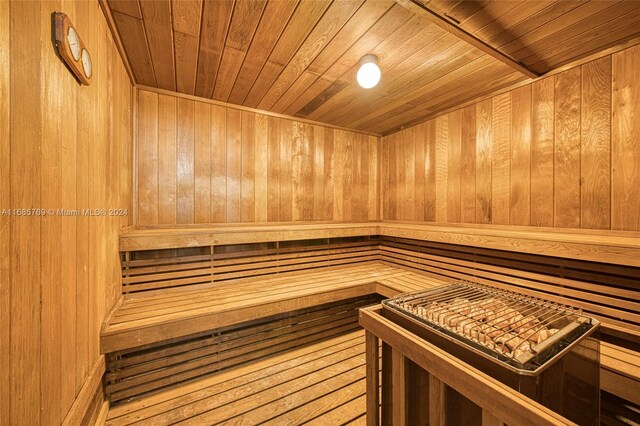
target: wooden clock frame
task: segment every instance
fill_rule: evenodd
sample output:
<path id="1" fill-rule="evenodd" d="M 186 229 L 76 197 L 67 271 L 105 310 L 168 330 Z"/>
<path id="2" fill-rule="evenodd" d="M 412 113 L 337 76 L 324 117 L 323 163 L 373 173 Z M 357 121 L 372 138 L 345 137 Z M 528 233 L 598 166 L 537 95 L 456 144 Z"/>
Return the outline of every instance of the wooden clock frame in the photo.
<path id="1" fill-rule="evenodd" d="M 87 50 L 75 27 L 71 22 L 70 18 L 66 14 L 59 12 L 54 12 L 54 37 L 57 50 L 61 58 L 81 84 L 90 85 L 92 81 L 93 71 L 93 64 L 92 69 L 91 76 L 86 76 L 83 69 L 82 62 L 82 54 L 83 50 Z M 68 33 L 70 27 L 73 27 L 77 35 L 80 46 L 80 56 L 78 60 L 74 58 L 68 43 Z"/>

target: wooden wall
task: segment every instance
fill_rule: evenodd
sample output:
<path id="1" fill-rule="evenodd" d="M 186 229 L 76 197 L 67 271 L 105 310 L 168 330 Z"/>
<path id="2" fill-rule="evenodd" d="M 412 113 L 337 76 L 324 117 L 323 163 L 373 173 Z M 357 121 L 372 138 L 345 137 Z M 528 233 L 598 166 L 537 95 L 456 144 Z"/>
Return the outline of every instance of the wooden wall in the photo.
<path id="1" fill-rule="evenodd" d="M 99 333 L 102 319 L 120 292 L 117 230 L 129 223 L 129 216 L 62 216 L 47 209 L 129 208 L 131 199 L 131 86 L 97 1 L 25 1 L 0 1 L 0 212 L 0 314 L 0 425 L 61 424 L 94 366 L 99 365 Z M 56 56 L 51 38 L 51 14 L 54 10 L 68 13 L 92 55 L 94 70 L 93 84 L 89 87 L 79 85 Z M 13 209 L 44 209 L 46 215 L 18 216 Z"/>
<path id="2" fill-rule="evenodd" d="M 460 223 L 475 223 L 626 230 L 640 230 L 640 82 L 637 71 L 640 67 L 640 46 L 635 46 L 454 111 L 383 138 L 381 154 L 383 219 Z"/>
<path id="3" fill-rule="evenodd" d="M 365 221 L 379 219 L 378 137 L 258 113 L 186 98 L 142 90 L 137 90 L 137 225 L 206 223 L 316 221 Z"/>

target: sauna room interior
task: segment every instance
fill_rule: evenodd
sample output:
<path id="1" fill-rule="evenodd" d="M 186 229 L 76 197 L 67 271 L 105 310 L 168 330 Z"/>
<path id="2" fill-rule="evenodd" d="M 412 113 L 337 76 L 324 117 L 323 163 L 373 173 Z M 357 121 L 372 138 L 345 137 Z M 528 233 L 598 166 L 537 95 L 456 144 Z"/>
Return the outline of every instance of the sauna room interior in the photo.
<path id="1" fill-rule="evenodd" d="M 256 424 L 285 425 L 640 425 L 640 0 L 0 0 L 0 425 Z"/>

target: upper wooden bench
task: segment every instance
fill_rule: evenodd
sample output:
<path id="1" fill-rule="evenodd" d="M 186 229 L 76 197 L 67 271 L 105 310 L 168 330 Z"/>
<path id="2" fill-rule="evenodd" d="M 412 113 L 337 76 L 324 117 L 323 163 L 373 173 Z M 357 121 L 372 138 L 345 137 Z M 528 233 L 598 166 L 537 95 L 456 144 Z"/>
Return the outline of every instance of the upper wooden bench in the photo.
<path id="1" fill-rule="evenodd" d="M 640 233 L 627 231 L 609 231 L 490 225 L 455 224 L 427 225 L 420 223 L 393 221 L 359 223 L 295 223 L 260 225 L 217 225 L 213 227 L 196 225 L 131 229 L 120 236 L 120 252 L 250 243 L 380 235 L 384 236 L 415 239 L 419 240 L 532 254 L 629 266 L 640 267 Z"/>

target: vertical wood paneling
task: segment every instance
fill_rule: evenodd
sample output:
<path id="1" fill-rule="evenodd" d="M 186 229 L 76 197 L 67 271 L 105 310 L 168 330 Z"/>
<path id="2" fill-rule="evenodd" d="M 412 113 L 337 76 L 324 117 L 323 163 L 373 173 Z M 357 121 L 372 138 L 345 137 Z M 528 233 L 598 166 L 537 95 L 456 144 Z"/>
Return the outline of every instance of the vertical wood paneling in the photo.
<path id="1" fill-rule="evenodd" d="M 530 219 L 531 151 L 531 86 L 527 85 L 512 92 L 512 120 L 511 124 L 512 132 L 511 144 L 510 197 L 509 201 L 510 225 L 530 225 Z"/>
<path id="2" fill-rule="evenodd" d="M 194 204 L 195 198 L 194 175 L 194 168 L 195 160 L 194 156 L 195 132 L 195 106 L 193 102 L 182 99 L 178 99 L 177 106 L 177 140 L 176 144 L 177 150 L 177 223 L 194 223 Z M 158 182 L 162 181 L 158 177 Z"/>
<path id="3" fill-rule="evenodd" d="M 448 115 L 449 119 L 448 150 L 448 164 L 447 169 L 448 173 L 447 182 L 447 222 L 453 223 L 457 223 L 461 221 L 461 160 L 462 128 L 462 110 L 458 110 Z"/>
<path id="4" fill-rule="evenodd" d="M 29 419 L 34 423 L 40 423 L 40 393 L 41 389 L 40 344 L 41 323 L 39 306 L 41 294 L 40 279 L 40 218 L 12 216 L 11 221 L 10 248 L 12 255 L 11 261 L 10 352 L 11 365 L 10 370 L 11 379 L 10 394 L 10 424 L 19 424 Z M 11 92 L 10 171 L 15 178 L 10 181 L 11 205 L 17 208 L 40 208 L 41 168 L 39 146 L 42 137 L 40 93 L 41 89 L 39 77 L 33 73 L 41 67 L 40 54 L 25 55 L 20 61 L 12 61 L 10 71 Z M 13 2 L 11 6 L 11 52 L 39 52 L 39 39 L 41 35 L 40 4 L 35 2 Z M 31 37 L 26 35 L 22 28 L 31 28 Z M 17 59 L 19 54 L 15 53 L 11 59 Z"/>
<path id="5" fill-rule="evenodd" d="M 611 57 L 606 57 L 582 66 L 582 76 L 581 143 L 581 228 L 589 228 L 610 229 L 611 197 L 611 65 Z"/>
<path id="6" fill-rule="evenodd" d="M 312 201 L 310 197 L 313 191 L 312 187 L 313 165 L 311 158 L 311 144 L 313 140 L 313 135 L 311 126 L 301 123 L 293 122 L 292 127 L 291 164 L 292 204 L 292 221 L 301 221 L 311 220 L 312 216 Z"/>
<path id="7" fill-rule="evenodd" d="M 381 144 L 381 182 L 380 186 L 382 191 L 380 195 L 382 208 L 381 215 L 383 219 L 391 219 L 392 217 L 390 213 L 389 208 L 392 190 L 390 186 L 390 167 L 391 161 L 389 153 L 390 153 L 390 146 L 392 143 L 394 136 L 393 134 L 381 139 L 380 146 Z"/>
<path id="8" fill-rule="evenodd" d="M 272 222 L 280 221 L 280 170 L 279 166 L 280 162 L 280 120 L 270 116 L 268 119 L 269 128 L 268 139 L 268 155 L 267 172 L 267 221 Z"/>
<path id="9" fill-rule="evenodd" d="M 157 212 L 159 200 L 161 224 L 187 223 L 281 222 L 294 221 L 363 221 L 379 219 L 379 138 L 301 122 L 169 95 L 154 95 L 142 90 L 137 114 L 143 140 L 139 141 L 141 156 L 137 164 L 140 206 L 153 194 L 161 197 L 143 205 L 154 205 Z M 157 137 L 157 151 L 150 156 L 146 153 L 154 146 L 150 139 Z M 144 221 L 150 214 L 141 214 L 139 225 L 154 225 Z M 146 164 L 147 158 L 154 158 L 159 167 Z M 406 210 L 413 211 L 413 200 Z M 415 168 L 414 159 L 407 167 Z M 155 179 L 149 175 L 155 170 Z"/>
<path id="10" fill-rule="evenodd" d="M 92 356 L 90 352 L 90 345 L 86 344 L 91 340 L 90 293 L 90 279 L 89 275 L 90 255 L 90 224 L 91 218 L 87 216 L 79 216 L 77 222 L 76 243 L 77 247 L 76 270 L 76 297 L 77 301 L 76 322 L 76 358 L 77 362 L 76 371 L 76 389 L 80 389 L 91 368 Z M 76 125 L 77 143 L 76 175 L 77 179 L 76 196 L 77 206 L 83 206 L 90 207 L 90 192 L 94 187 L 90 185 L 89 170 L 89 158 L 95 139 L 94 130 L 96 126 L 96 122 L 93 105 L 95 97 L 85 90 L 78 90 L 77 95 L 77 111 L 85 111 L 85 114 L 78 114 Z M 86 19 L 83 8 L 77 7 L 77 18 Z"/>
<path id="11" fill-rule="evenodd" d="M 255 115 L 255 160 L 254 164 L 255 172 L 255 222 L 267 222 L 268 210 L 267 211 L 268 197 L 268 146 L 269 124 L 269 117 L 262 115 Z"/>
<path id="12" fill-rule="evenodd" d="M 335 135 L 333 146 L 333 155 L 332 174 L 334 178 L 333 181 L 333 220 L 344 217 L 343 193 L 344 189 L 344 176 L 346 163 L 345 159 L 346 153 L 346 141 L 343 132 L 338 131 Z"/>
<path id="13" fill-rule="evenodd" d="M 476 104 L 476 217 L 476 222 L 481 223 L 491 223 L 492 219 L 492 150 L 492 102 L 489 98 L 488 100 Z"/>
<path id="14" fill-rule="evenodd" d="M 580 227 L 580 132 L 581 110 L 580 103 L 581 71 L 580 67 L 555 75 L 555 147 L 554 192 L 554 227 Z"/>
<path id="15" fill-rule="evenodd" d="M 531 225 L 553 227 L 554 195 L 554 124 L 555 108 L 554 79 L 551 77 L 532 83 L 532 128 L 531 151 L 531 210 L 530 217 Z"/>
<path id="16" fill-rule="evenodd" d="M 351 187 L 353 196 L 350 197 L 351 207 L 351 219 L 354 221 L 359 221 L 366 220 L 366 209 L 367 205 L 366 200 L 368 193 L 363 186 L 363 182 L 365 178 L 363 167 L 363 156 L 368 154 L 365 149 L 367 145 L 364 143 L 365 135 L 356 135 L 356 143 L 353 144 L 352 169 L 352 183 Z"/>
<path id="17" fill-rule="evenodd" d="M 400 218 L 404 220 L 414 220 L 415 202 L 415 128 L 411 128 L 403 131 L 401 136 L 403 149 L 401 154 L 402 162 L 400 165 L 400 169 L 402 176 L 400 180 L 403 194 L 401 198 L 401 214 Z"/>
<path id="18" fill-rule="evenodd" d="M 415 127 L 414 141 L 415 151 L 415 160 L 414 164 L 415 170 L 415 207 L 414 220 L 425 221 L 425 160 L 426 138 L 426 122 Z"/>
<path id="19" fill-rule="evenodd" d="M 211 192 L 211 172 L 212 168 L 211 161 L 211 142 L 210 138 L 211 132 L 211 108 L 209 104 L 199 102 L 195 104 L 195 132 L 194 136 L 195 140 L 194 149 L 194 219 L 195 223 L 210 223 Z"/>
<path id="20" fill-rule="evenodd" d="M 476 161 L 476 113 L 475 106 L 472 105 L 463 109 L 461 113 L 462 126 L 461 130 L 460 195 L 460 206 L 461 210 L 460 217 L 460 221 L 464 223 L 474 223 L 476 212 Z"/>
<path id="21" fill-rule="evenodd" d="M 406 199 L 408 183 L 406 179 L 405 157 L 407 141 L 406 136 L 407 132 L 403 130 L 398 136 L 395 145 L 395 157 L 396 161 L 395 176 L 395 181 L 397 186 L 396 211 L 396 218 L 402 220 L 404 217 L 406 205 L 405 201 Z"/>
<path id="22" fill-rule="evenodd" d="M 159 206 L 158 219 L 160 224 L 168 224 L 177 223 L 177 170 L 176 125 L 176 98 L 169 96 L 159 95 L 158 100 L 158 172 L 162 179 L 162 197 L 159 197 Z"/>
<path id="23" fill-rule="evenodd" d="M 323 220 L 325 213 L 324 204 L 325 206 L 324 191 L 324 182 L 325 158 L 324 154 L 325 150 L 324 142 L 325 136 L 325 128 L 321 126 L 313 125 L 313 145 L 312 149 L 313 155 L 313 220 Z"/>
<path id="24" fill-rule="evenodd" d="M 11 371 L 10 363 L 11 345 L 10 336 L 11 282 L 10 276 L 11 272 L 10 258 L 11 248 L 10 242 L 11 230 L 11 220 L 9 215 L 0 215 L 0 424 L 10 424 L 10 411 Z M 0 2 L 0 45 L 7 47 L 0 50 L 0 179 L 3 183 L 0 187 L 0 209 L 10 208 L 10 185 L 11 169 L 10 150 L 11 150 L 9 129 L 10 123 L 10 57 L 9 53 L 10 39 L 10 14 L 8 2 Z"/>
<path id="25" fill-rule="evenodd" d="M 324 218 L 326 220 L 334 220 L 334 199 L 335 195 L 334 178 L 335 161 L 334 146 L 335 133 L 333 130 L 325 128 L 324 137 L 324 177 L 323 181 L 324 185 L 323 191 L 324 205 L 324 209 L 325 213 Z"/>
<path id="26" fill-rule="evenodd" d="M 40 352 L 41 362 L 41 420 L 43 424 L 58 424 L 62 422 L 61 363 L 62 348 L 58 346 L 60 341 L 61 320 L 65 315 L 65 306 L 61 304 L 59 282 L 62 270 L 61 258 L 58 253 L 61 241 L 62 223 L 61 216 L 47 215 L 41 218 L 40 238 L 41 252 L 40 256 L 41 318 Z M 62 125 L 56 117 L 43 110 L 41 120 L 43 136 L 40 147 L 40 158 L 35 157 L 33 161 L 41 161 L 40 205 L 44 208 L 53 209 L 62 206 L 61 146 L 62 138 Z M 42 79 L 42 103 L 54 109 L 60 109 L 63 96 L 62 90 L 55 90 L 65 73 L 64 65 L 49 67 Z M 41 9 L 55 8 L 60 7 L 60 2 L 41 2 Z M 42 60 L 45 64 L 52 62 L 48 54 L 54 55 L 54 52 L 43 50 Z"/>
<path id="27" fill-rule="evenodd" d="M 384 217 L 393 220 L 398 218 L 397 211 L 398 193 L 397 172 L 398 166 L 396 162 L 396 154 L 398 146 L 399 137 L 398 133 L 387 137 L 386 156 L 388 159 L 387 183 L 389 194 L 387 205 L 387 210 L 388 216 Z"/>
<path id="28" fill-rule="evenodd" d="M 242 177 L 241 182 L 241 218 L 242 222 L 255 222 L 255 126 L 255 116 L 253 113 L 241 112 L 242 130 L 242 150 L 241 173 Z"/>
<path id="29" fill-rule="evenodd" d="M 314 142 L 314 133 L 312 125 L 305 123 L 299 123 L 299 126 L 302 130 L 301 134 L 302 138 L 301 144 L 302 150 L 301 162 L 303 167 L 301 175 L 301 184 L 302 195 L 300 198 L 302 202 L 299 214 L 303 221 L 313 221 L 314 201 L 313 203 L 314 187 L 314 160 L 313 156 Z"/>
<path id="30" fill-rule="evenodd" d="M 352 205 L 353 183 L 353 158 L 355 134 L 349 132 L 339 131 L 339 134 L 342 135 L 342 141 L 341 146 L 343 155 L 342 192 L 342 200 L 343 210 L 342 219 L 346 221 L 352 221 Z"/>
<path id="31" fill-rule="evenodd" d="M 226 174 L 226 192 L 227 222 L 240 222 L 241 218 L 241 172 L 242 150 L 242 142 L 241 133 L 242 127 L 241 122 L 242 120 L 240 111 L 232 109 L 226 109 L 226 151 L 227 155 Z"/>
<path id="32" fill-rule="evenodd" d="M 65 408 L 70 406 L 75 399 L 78 388 L 76 388 L 78 363 L 76 355 L 78 301 L 76 291 L 76 261 L 77 253 L 76 240 L 78 219 L 74 216 L 61 220 L 61 233 L 59 249 L 68 255 L 62 257 L 62 270 L 54 285 L 59 288 L 63 309 L 60 332 L 58 342 L 61 352 L 60 357 L 61 378 L 60 391 L 62 399 L 61 406 L 61 417 L 66 414 Z M 77 146 L 78 96 L 74 88 L 75 82 L 66 78 L 63 88 L 70 98 L 66 106 L 70 116 L 62 129 L 61 175 L 62 179 L 61 198 L 61 205 L 68 209 L 77 207 L 76 188 L 78 177 L 76 166 L 77 162 Z M 108 82 L 109 91 L 114 95 L 114 102 L 109 105 L 110 117 L 110 129 L 117 139 L 119 129 L 112 125 L 120 122 L 118 114 L 122 111 L 130 113 L 120 99 L 121 86 L 117 82 L 118 75 L 116 66 L 117 60 L 113 55 L 118 53 L 108 49 L 109 58 L 107 64 L 111 78 Z M 120 158 L 113 158 L 110 165 L 114 175 L 119 176 L 118 166 L 122 164 Z M 109 295 L 120 289 L 117 284 L 105 289 Z M 75 4 L 68 5 L 69 13 L 75 13 Z M 128 134 L 122 145 L 127 146 L 126 141 L 131 141 Z M 130 115 L 121 122 L 124 123 L 130 120 Z M 117 187 L 121 187 L 120 182 L 116 182 Z M 63 68 L 62 75 L 66 72 Z"/>
<path id="33" fill-rule="evenodd" d="M 158 101 L 158 94 L 138 90 L 138 127 L 137 131 L 138 139 L 138 159 L 145 159 L 138 162 L 138 213 L 140 223 L 153 224 L 158 224 Z"/>
<path id="34" fill-rule="evenodd" d="M 637 71 L 640 66 L 640 47 L 636 46 L 613 55 L 613 82 L 612 103 L 613 107 L 612 126 L 612 201 L 611 205 L 612 209 L 611 225 L 612 229 L 632 230 L 636 231 L 640 230 L 640 90 L 640 83 L 637 76 Z"/>
<path id="35" fill-rule="evenodd" d="M 509 224 L 510 190 L 510 164 L 511 130 L 512 101 L 510 92 L 497 96 L 492 99 L 492 145 L 491 150 L 492 172 L 492 205 L 491 212 L 493 224 Z"/>
<path id="36" fill-rule="evenodd" d="M 380 153 L 380 138 L 373 136 L 369 136 L 367 142 L 369 149 L 369 157 L 364 159 L 368 164 L 368 205 L 367 209 L 368 213 L 367 220 L 380 220 L 380 202 L 379 198 L 380 190 L 380 162 L 381 158 Z"/>
<path id="37" fill-rule="evenodd" d="M 448 218 L 448 164 L 449 160 L 448 151 L 448 139 L 449 131 L 448 129 L 449 121 L 447 116 L 442 116 L 435 119 L 435 139 L 435 169 L 436 203 L 435 218 L 436 222 L 446 222 Z"/>
<path id="38" fill-rule="evenodd" d="M 99 332 L 104 315 L 120 292 L 118 248 L 118 234 L 121 226 L 129 225 L 128 216 L 87 215 L 83 210 L 91 208 L 128 210 L 131 206 L 131 108 L 131 85 L 98 4 L 89 2 L 64 2 L 54 0 L 45 2 L 1 2 L 0 7 L 0 178 L 3 182 L 0 194 L 0 317 L 0 424 L 61 424 L 99 356 Z M 62 9 L 69 15 L 91 52 L 94 62 L 94 78 L 91 86 L 80 86 L 56 55 L 51 43 L 51 13 Z M 157 119 L 157 105 L 143 105 L 150 118 L 146 130 L 152 132 Z M 148 212 L 158 210 L 151 195 Z M 24 209 L 36 209 L 30 215 Z"/>
<path id="39" fill-rule="evenodd" d="M 381 193 L 384 220 L 413 219 L 418 221 L 476 223 L 506 225 L 635 230 L 640 228 L 640 161 L 637 118 L 640 101 L 640 89 L 633 72 L 640 64 L 640 49 L 636 46 L 503 93 L 382 138 Z M 415 163 L 415 172 L 405 164 L 408 157 Z M 411 192 L 412 188 L 424 195 L 424 200 Z M 424 173 L 420 170 L 419 163 L 424 163 Z"/>
<path id="40" fill-rule="evenodd" d="M 436 157 L 436 120 L 429 120 L 425 125 L 424 133 L 425 141 L 425 161 L 424 165 L 425 173 L 425 203 L 424 218 L 428 221 L 435 221 L 436 215 L 436 165 L 435 161 Z"/>
<path id="41" fill-rule="evenodd" d="M 280 125 L 279 141 L 280 155 L 280 194 L 279 221 L 292 221 L 292 151 L 293 123 L 289 121 L 283 121 Z"/>
<path id="42" fill-rule="evenodd" d="M 226 109 L 215 105 L 211 107 L 211 141 L 212 145 L 211 196 L 211 215 L 210 217 L 213 222 L 226 222 L 227 214 L 227 167 L 226 160 L 227 156 L 226 151 L 227 134 L 226 125 Z"/>

